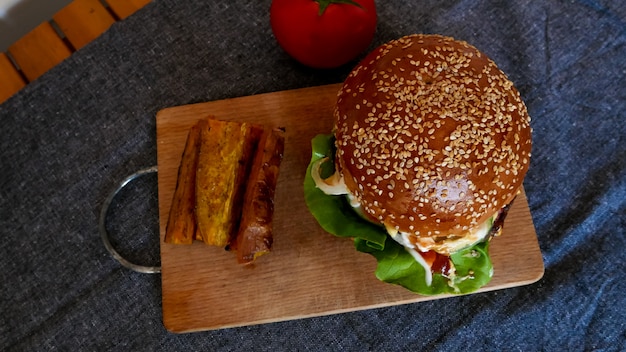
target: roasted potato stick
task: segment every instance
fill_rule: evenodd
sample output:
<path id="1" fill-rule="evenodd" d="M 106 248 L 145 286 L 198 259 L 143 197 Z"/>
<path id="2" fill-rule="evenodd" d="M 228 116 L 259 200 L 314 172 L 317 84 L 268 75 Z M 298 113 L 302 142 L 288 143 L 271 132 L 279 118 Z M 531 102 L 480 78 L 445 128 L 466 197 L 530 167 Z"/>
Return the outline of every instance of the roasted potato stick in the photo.
<path id="1" fill-rule="evenodd" d="M 194 239 L 198 241 L 202 241 L 203 243 L 203 239 L 199 228 L 196 225 L 196 229 Z"/>
<path id="2" fill-rule="evenodd" d="M 273 243 L 272 226 L 274 207 L 273 201 L 278 177 L 280 164 L 282 160 L 284 149 L 284 130 L 266 128 L 260 140 L 253 161 L 244 198 L 241 220 L 238 233 L 233 246 L 237 253 L 238 263 L 250 263 L 260 256 L 270 252 Z"/>
<path id="3" fill-rule="evenodd" d="M 196 171 L 198 160 L 200 141 L 200 133 L 202 126 L 207 124 L 206 120 L 201 120 L 190 129 L 182 156 L 178 172 L 177 183 L 171 206 L 164 240 L 166 243 L 181 244 L 192 244 L 194 240 L 196 231 L 195 208 Z"/>
<path id="4" fill-rule="evenodd" d="M 224 247 L 228 245 L 234 236 L 241 212 L 241 205 L 245 188 L 245 177 L 249 171 L 250 159 L 254 147 L 262 129 L 252 124 L 229 122 L 209 119 L 207 127 L 201 130 L 200 150 L 196 178 L 196 219 L 203 241 L 209 245 Z"/>

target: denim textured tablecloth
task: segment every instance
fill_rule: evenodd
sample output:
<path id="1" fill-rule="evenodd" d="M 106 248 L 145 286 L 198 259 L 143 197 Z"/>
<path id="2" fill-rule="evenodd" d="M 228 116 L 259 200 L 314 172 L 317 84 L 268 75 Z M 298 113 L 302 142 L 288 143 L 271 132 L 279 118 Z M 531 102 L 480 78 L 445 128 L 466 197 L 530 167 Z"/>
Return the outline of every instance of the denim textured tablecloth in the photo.
<path id="1" fill-rule="evenodd" d="M 160 276 L 131 272 L 112 259 L 101 244 L 97 224 L 100 207 L 109 191 L 126 175 L 156 163 L 155 112 L 166 107 L 343 81 L 354 63 L 330 71 L 310 70 L 294 62 L 276 45 L 269 26 L 269 1 L 199 1 L 155 0 L 133 16 L 112 26 L 106 33 L 15 95 L 0 108 L 0 351 L 61 350 L 155 350 L 372 351 L 413 350 L 625 351 L 626 339 L 626 2 L 605 0 L 537 1 L 378 1 L 379 23 L 372 47 L 410 33 L 438 33 L 466 40 L 487 53 L 513 80 L 527 103 L 534 130 L 533 161 L 524 183 L 545 263 L 545 277 L 535 284 L 498 291 L 413 304 L 278 323 L 180 335 L 168 333 L 162 325 Z M 141 178 L 119 195 L 109 215 L 111 238 L 122 254 L 136 262 L 159 265 L 156 175 Z"/>

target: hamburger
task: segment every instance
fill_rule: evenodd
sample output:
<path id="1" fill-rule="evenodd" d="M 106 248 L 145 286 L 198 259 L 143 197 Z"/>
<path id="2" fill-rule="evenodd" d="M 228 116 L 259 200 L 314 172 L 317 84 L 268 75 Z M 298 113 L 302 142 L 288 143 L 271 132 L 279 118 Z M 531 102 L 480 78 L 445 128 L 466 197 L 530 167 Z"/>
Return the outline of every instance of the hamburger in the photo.
<path id="1" fill-rule="evenodd" d="M 403 37 L 380 46 L 365 57 L 350 73 L 339 90 L 334 113 L 333 134 L 317 136 L 313 141 L 313 155 L 305 180 L 305 194 L 308 207 L 325 230 L 338 236 L 354 238 L 357 250 L 372 254 L 378 261 L 377 275 L 381 280 L 398 284 L 420 294 L 469 293 L 488 283 L 494 273 L 487 249 L 491 238 L 500 234 L 508 208 L 520 191 L 530 162 L 531 144 L 530 118 L 524 103 L 513 84 L 491 59 L 470 44 L 446 36 L 417 34 Z"/>

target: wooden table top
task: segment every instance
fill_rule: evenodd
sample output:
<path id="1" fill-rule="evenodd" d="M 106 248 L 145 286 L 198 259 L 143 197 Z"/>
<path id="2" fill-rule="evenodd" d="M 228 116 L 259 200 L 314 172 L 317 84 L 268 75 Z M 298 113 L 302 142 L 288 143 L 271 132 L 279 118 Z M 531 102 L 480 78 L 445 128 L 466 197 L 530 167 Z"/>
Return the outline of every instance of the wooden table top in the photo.
<path id="1" fill-rule="evenodd" d="M 48 21 L 42 23 L 10 46 L 6 52 L 0 52 L 0 104 L 9 98 L 28 84 L 67 58 L 73 53 L 86 45 L 106 31 L 115 22 L 125 19 L 150 2 L 150 0 L 74 0 L 58 12 Z"/>

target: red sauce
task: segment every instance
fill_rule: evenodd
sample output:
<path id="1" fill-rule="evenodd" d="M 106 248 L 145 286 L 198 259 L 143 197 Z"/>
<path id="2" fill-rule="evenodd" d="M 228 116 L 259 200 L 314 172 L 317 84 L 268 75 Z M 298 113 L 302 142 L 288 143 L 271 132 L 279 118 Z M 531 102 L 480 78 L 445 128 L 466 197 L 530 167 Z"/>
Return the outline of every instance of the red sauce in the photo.
<path id="1" fill-rule="evenodd" d="M 431 272 L 434 274 L 439 274 L 448 275 L 451 266 L 449 257 L 438 253 L 434 251 L 421 252 L 420 250 L 419 254 L 420 253 L 425 260 L 431 267 Z"/>

